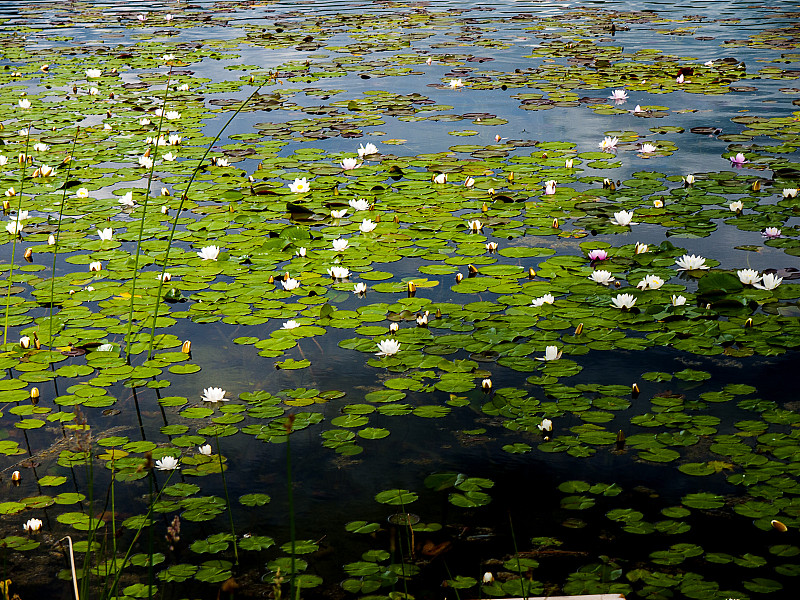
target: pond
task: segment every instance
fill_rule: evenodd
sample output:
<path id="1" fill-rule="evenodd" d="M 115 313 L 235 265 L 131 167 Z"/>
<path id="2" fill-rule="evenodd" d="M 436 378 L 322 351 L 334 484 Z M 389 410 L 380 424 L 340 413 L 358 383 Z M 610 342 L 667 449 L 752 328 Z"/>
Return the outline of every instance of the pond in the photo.
<path id="1" fill-rule="evenodd" d="M 761 7 L 745 2 L 461 2 L 200 2 L 17 3 L 0 8 L 0 142 L 4 226 L 0 240 L 3 342 L 0 385 L 0 546 L 5 596 L 101 598 L 329 597 L 403 600 L 623 593 L 629 598 L 784 599 L 800 577 L 800 406 L 791 382 L 800 357 L 800 162 L 800 14 L 791 3 Z"/>

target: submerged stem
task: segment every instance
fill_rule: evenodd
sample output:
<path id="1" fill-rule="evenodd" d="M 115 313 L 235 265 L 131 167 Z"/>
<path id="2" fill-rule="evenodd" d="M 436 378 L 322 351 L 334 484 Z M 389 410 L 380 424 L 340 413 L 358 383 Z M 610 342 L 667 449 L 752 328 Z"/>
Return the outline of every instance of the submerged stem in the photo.
<path id="1" fill-rule="evenodd" d="M 224 468 L 222 458 L 220 451 L 219 437 L 217 433 L 215 433 L 216 447 L 223 484 L 226 502 L 229 518 L 234 547 L 235 563 L 237 565 L 239 564 L 238 551 L 238 546 L 232 511 Z"/>

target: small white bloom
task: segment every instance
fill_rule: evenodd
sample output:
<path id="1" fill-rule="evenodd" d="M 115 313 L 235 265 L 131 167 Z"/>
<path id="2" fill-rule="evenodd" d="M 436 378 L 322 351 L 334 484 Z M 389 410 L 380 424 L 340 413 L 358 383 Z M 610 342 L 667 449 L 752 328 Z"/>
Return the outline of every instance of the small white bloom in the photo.
<path id="1" fill-rule="evenodd" d="M 90 95 L 95 96 L 99 94 L 99 89 L 95 87 L 90 87 L 89 92 Z"/>
<path id="2" fill-rule="evenodd" d="M 297 279 L 290 278 L 286 280 L 281 279 L 281 283 L 285 291 L 291 291 L 296 289 L 300 287 L 300 283 Z"/>
<path id="3" fill-rule="evenodd" d="M 182 139 L 181 135 L 175 134 L 171 134 L 168 138 L 168 143 L 173 146 L 178 145 L 181 143 Z"/>
<path id="4" fill-rule="evenodd" d="M 549 419 L 544 418 L 538 426 L 539 430 L 543 432 L 548 432 L 552 431 L 553 427 L 553 422 Z"/>
<path id="5" fill-rule="evenodd" d="M 753 286 L 758 289 L 768 290 L 772 290 L 778 287 L 781 283 L 783 278 L 777 276 L 777 275 L 769 273 L 765 273 L 761 278 L 761 283 L 754 283 Z"/>
<path id="6" fill-rule="evenodd" d="M 172 54 L 166 54 L 161 57 L 162 62 L 167 62 L 174 61 L 176 57 Z"/>
<path id="7" fill-rule="evenodd" d="M 608 286 L 615 281 L 615 279 L 612 274 L 612 273 L 606 270 L 596 270 L 588 277 L 593 281 L 600 284 Z"/>
<path id="8" fill-rule="evenodd" d="M 482 580 L 484 584 L 488 584 L 493 582 L 494 581 L 494 577 L 492 573 L 488 571 L 484 573 L 483 578 Z"/>
<path id="9" fill-rule="evenodd" d="M 48 177 L 54 174 L 55 173 L 55 169 L 45 164 L 42 164 L 38 170 L 41 176 L 44 177 Z"/>
<path id="10" fill-rule="evenodd" d="M 425 313 L 420 315 L 417 315 L 416 319 L 417 325 L 423 327 L 427 326 L 428 323 L 429 311 L 425 311 Z"/>
<path id="11" fill-rule="evenodd" d="M 172 456 L 166 456 L 161 459 L 156 461 L 156 469 L 163 471 L 170 471 L 175 470 L 179 468 L 179 460 Z"/>
<path id="12" fill-rule="evenodd" d="M 796 188 L 785 188 L 782 190 L 782 194 L 784 198 L 793 198 L 797 197 L 798 193 L 798 189 Z"/>
<path id="13" fill-rule="evenodd" d="M 102 266 L 101 262 L 97 261 L 94 261 L 89 264 L 89 270 L 92 272 L 97 272 L 102 270 Z"/>
<path id="14" fill-rule="evenodd" d="M 225 396 L 226 392 L 222 388 L 214 387 L 210 387 L 205 389 L 204 388 L 201 400 L 210 403 L 216 403 L 229 400 Z"/>
<path id="15" fill-rule="evenodd" d="M 610 150 L 616 147 L 619 141 L 618 137 L 613 137 L 607 136 L 597 145 L 603 150 Z"/>
<path id="16" fill-rule="evenodd" d="M 113 234 L 113 228 L 106 228 L 102 230 L 98 229 L 97 233 L 101 241 L 111 241 Z"/>
<path id="17" fill-rule="evenodd" d="M 747 285 L 752 285 L 757 283 L 760 281 L 761 277 L 757 271 L 752 269 L 743 269 L 737 271 L 737 275 L 741 283 Z"/>
<path id="18" fill-rule="evenodd" d="M 18 104 L 20 108 L 24 109 L 28 109 L 31 107 L 31 103 L 28 99 L 24 98 L 18 101 Z"/>
<path id="19" fill-rule="evenodd" d="M 611 299 L 613 306 L 619 309 L 628 309 L 633 307 L 636 302 L 636 298 L 631 294 L 620 294 Z"/>
<path id="20" fill-rule="evenodd" d="M 544 361 L 552 361 L 557 360 L 561 357 L 562 353 L 556 345 L 546 346 L 544 357 L 537 358 L 537 360 Z"/>
<path id="21" fill-rule="evenodd" d="M 556 190 L 557 182 L 554 180 L 550 180 L 545 183 L 545 195 L 551 195 L 555 194 Z"/>
<path id="22" fill-rule="evenodd" d="M 664 280 L 658 276 L 650 274 L 652 275 L 647 275 L 637 284 L 637 288 L 644 290 L 650 289 L 653 290 L 658 289 L 664 285 Z"/>
<path id="23" fill-rule="evenodd" d="M 681 73 L 676 79 L 676 83 L 681 84 L 685 82 L 685 79 L 684 74 Z"/>
<path id="24" fill-rule="evenodd" d="M 372 143 L 368 143 L 365 145 L 359 145 L 358 154 L 359 158 L 364 158 L 365 156 L 369 156 L 373 155 L 378 154 L 378 148 Z"/>
<path id="25" fill-rule="evenodd" d="M 29 211 L 27 210 L 20 210 L 18 214 L 16 216 L 10 217 L 13 219 L 19 221 L 23 221 L 28 219 L 29 217 Z"/>
<path id="26" fill-rule="evenodd" d="M 101 77 L 102 73 L 103 72 L 99 69 L 87 69 L 85 72 L 87 78 L 97 78 Z"/>
<path id="27" fill-rule="evenodd" d="M 51 147 L 46 144 L 39 142 L 33 145 L 33 151 L 42 152 L 46 151 Z"/>
<path id="28" fill-rule="evenodd" d="M 534 307 L 540 307 L 546 304 L 553 304 L 555 300 L 554 296 L 548 293 L 538 298 L 533 299 L 531 305 Z"/>
<path id="29" fill-rule="evenodd" d="M 739 212 L 743 210 L 743 202 L 741 201 L 734 201 L 730 203 L 729 208 L 732 212 Z"/>
<path id="30" fill-rule="evenodd" d="M 188 83 L 185 83 L 177 87 L 178 92 L 179 91 L 189 91 L 190 88 L 189 87 Z"/>
<path id="31" fill-rule="evenodd" d="M 643 153 L 651 153 L 657 151 L 657 146 L 649 143 L 643 143 L 640 150 Z"/>
<path id="32" fill-rule="evenodd" d="M 348 205 L 356 211 L 368 211 L 370 208 L 370 204 L 368 200 L 362 198 L 360 199 L 351 199 Z"/>
<path id="33" fill-rule="evenodd" d="M 50 234 L 47 241 L 48 245 L 54 245 L 56 241 L 54 235 Z"/>
<path id="34" fill-rule="evenodd" d="M 349 277 L 350 273 L 349 269 L 345 267 L 337 266 L 332 266 L 327 271 L 330 276 L 335 279 L 345 279 Z"/>
<path id="35" fill-rule="evenodd" d="M 476 219 L 468 222 L 468 226 L 471 231 L 476 232 L 480 231 L 483 227 L 483 225 L 481 221 Z"/>
<path id="36" fill-rule="evenodd" d="M 659 209 L 663 208 L 664 204 L 662 200 L 660 199 L 655 199 L 653 202 L 653 204 L 654 208 Z"/>
<path id="37" fill-rule="evenodd" d="M 332 244 L 334 251 L 339 252 L 343 251 L 349 247 L 349 241 L 343 238 L 339 238 L 332 241 Z"/>
<path id="38" fill-rule="evenodd" d="M 614 218 L 610 219 L 613 224 L 621 226 L 628 226 L 638 224 L 638 223 L 632 221 L 634 211 L 628 211 L 622 210 L 614 213 Z"/>
<path id="39" fill-rule="evenodd" d="M 214 162 L 214 165 L 220 167 L 227 167 L 230 165 L 229 161 L 225 158 L 216 158 Z"/>
<path id="40" fill-rule="evenodd" d="M 391 356 L 398 353 L 400 348 L 400 344 L 397 340 L 391 339 L 386 339 L 378 342 L 377 344 L 379 351 L 375 356 Z"/>
<path id="41" fill-rule="evenodd" d="M 39 531 L 43 524 L 43 523 L 40 519 L 32 518 L 26 522 L 23 526 L 24 531 L 31 533 L 35 533 Z"/>
<path id="42" fill-rule="evenodd" d="M 215 245 L 210 245 L 212 246 L 203 247 L 197 254 L 201 259 L 206 260 L 212 260 L 216 261 L 220 252 L 220 247 Z"/>
<path id="43" fill-rule="evenodd" d="M 138 160 L 139 165 L 147 169 L 150 169 L 153 165 L 153 159 L 148 156 L 141 156 Z"/>
<path id="44" fill-rule="evenodd" d="M 203 455 L 207 456 L 211 456 L 212 452 L 212 448 L 210 444 L 205 444 L 207 445 L 199 446 L 198 448 L 198 452 Z"/>
<path id="45" fill-rule="evenodd" d="M 171 273 L 169 272 L 164 272 L 163 275 L 160 273 L 157 274 L 156 277 L 157 280 L 167 282 L 171 281 L 172 277 Z"/>
<path id="46" fill-rule="evenodd" d="M 134 207 L 135 203 L 133 200 L 133 196 L 132 191 L 129 191 L 120 198 L 118 199 L 118 203 L 126 207 Z"/>
<path id="47" fill-rule="evenodd" d="M 84 289 L 89 292 L 95 291 L 95 288 L 92 286 L 88 286 Z"/>
<path id="48" fill-rule="evenodd" d="M 376 223 L 369 219 L 365 219 L 359 226 L 359 230 L 363 233 L 368 233 L 372 231 L 377 227 Z"/>
<path id="49" fill-rule="evenodd" d="M 142 14 L 138 14 L 136 18 L 141 22 L 142 22 L 146 21 L 148 13 L 140 13 Z"/>
<path id="50" fill-rule="evenodd" d="M 344 170 L 351 170 L 356 169 L 359 165 L 357 158 L 344 158 L 340 163 L 341 168 Z"/>
<path id="51" fill-rule="evenodd" d="M 171 162 L 173 161 L 178 157 L 171 152 L 168 152 L 161 157 L 166 161 Z M 218 162 L 218 166 L 223 166 L 221 165 L 220 165 Z M 226 166 L 228 165 L 223 165 Z"/>
<path id="52" fill-rule="evenodd" d="M 335 219 L 339 219 L 343 218 L 346 214 L 347 213 L 347 209 L 342 209 L 340 210 L 331 210 L 331 217 Z"/>
<path id="53" fill-rule="evenodd" d="M 282 324 L 282 329 L 288 330 L 300 327 L 300 324 L 295 320 L 288 320 Z"/>
<path id="54" fill-rule="evenodd" d="M 114 345 L 110 343 L 104 343 L 106 344 L 102 344 L 96 348 L 96 351 L 101 352 L 113 352 L 114 350 Z"/>
<path id="55" fill-rule="evenodd" d="M 762 234 L 766 238 L 773 239 L 781 237 L 781 229 L 774 227 L 767 227 Z"/>
<path id="56" fill-rule="evenodd" d="M 679 268 L 678 270 L 706 270 L 710 268 L 704 264 L 706 259 L 700 256 L 690 255 L 684 255 L 675 261 Z"/>
<path id="57" fill-rule="evenodd" d="M 495 252 L 498 248 L 498 243 L 496 242 L 489 242 L 485 244 L 485 246 L 486 250 L 490 252 Z"/>
<path id="58" fill-rule="evenodd" d="M 288 184 L 289 189 L 293 193 L 307 193 L 310 189 L 310 184 L 304 176 L 303 178 L 296 178 L 293 183 Z"/>
<path id="59" fill-rule="evenodd" d="M 572 169 L 573 168 L 574 160 L 570 158 L 565 160 L 565 168 L 570 169 Z"/>
<path id="60" fill-rule="evenodd" d="M 354 285 L 354 289 L 353 293 L 358 295 L 362 295 L 366 293 L 367 291 L 367 285 L 363 282 L 359 282 Z"/>
<path id="61" fill-rule="evenodd" d="M 672 306 L 682 306 L 686 304 L 687 299 L 682 295 L 672 295 L 671 302 Z"/>
<path id="62" fill-rule="evenodd" d="M 26 336 L 22 336 L 19 341 L 19 344 L 22 349 L 26 349 L 30 348 L 31 341 L 30 337 Z"/>
<path id="63" fill-rule="evenodd" d="M 475 185 L 475 181 L 473 177 L 469 176 L 465 179 L 465 180 L 463 185 L 468 188 L 471 188 Z"/>
<path id="64" fill-rule="evenodd" d="M 459 88 L 463 86 L 463 82 L 461 78 L 457 79 L 451 79 L 449 85 L 451 89 L 455 89 Z"/>
<path id="65" fill-rule="evenodd" d="M 149 118 L 144 117 L 139 120 L 139 124 L 142 126 L 147 126 L 151 124 L 151 122 Z"/>
<path id="66" fill-rule="evenodd" d="M 5 166 L 8 162 L 8 157 L 4 156 L 5 155 L 0 155 L 0 166 Z"/>
<path id="67" fill-rule="evenodd" d="M 296 252 L 296 255 L 300 257 L 306 257 L 307 253 L 307 249 L 304 247 L 299 247 Z"/>
<path id="68" fill-rule="evenodd" d="M 433 179 L 434 183 L 439 184 L 445 184 L 447 181 L 447 174 L 445 173 L 440 173 L 436 175 L 435 175 Z"/>
<path id="69" fill-rule="evenodd" d="M 616 102 L 614 103 L 620 103 L 624 102 L 628 99 L 628 95 L 626 91 L 622 89 L 612 90 L 612 94 L 608 97 Z"/>
<path id="70" fill-rule="evenodd" d="M 175 120 L 180 119 L 181 115 L 181 113 L 177 111 L 167 111 L 165 115 L 168 120 Z"/>
<path id="71" fill-rule="evenodd" d="M 18 134 L 23 137 L 28 137 L 30 132 L 30 129 L 28 128 L 23 128 L 18 131 Z"/>

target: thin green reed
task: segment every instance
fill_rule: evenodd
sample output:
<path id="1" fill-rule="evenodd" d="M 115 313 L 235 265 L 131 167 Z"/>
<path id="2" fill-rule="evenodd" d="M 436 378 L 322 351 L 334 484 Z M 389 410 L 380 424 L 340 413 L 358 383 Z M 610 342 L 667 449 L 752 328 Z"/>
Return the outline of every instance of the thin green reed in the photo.
<path id="1" fill-rule="evenodd" d="M 168 97 L 172 71 L 172 67 L 170 67 L 167 77 L 158 128 L 153 146 L 152 164 L 149 169 L 143 204 L 134 262 L 133 276 L 128 318 L 128 329 L 126 337 L 126 362 L 130 365 L 130 356 L 132 345 L 133 315 L 134 309 L 136 288 L 138 277 L 139 261 L 141 253 L 141 246 L 151 187 L 159 146 L 159 142 L 166 113 L 166 105 Z M 154 314 L 153 319 L 155 324 L 156 317 Z"/>
<path id="2" fill-rule="evenodd" d="M 163 295 L 164 275 L 167 269 L 169 254 L 177 227 L 179 218 L 191 187 L 199 171 L 202 167 L 211 149 L 221 136 L 230 124 L 249 102 L 260 90 L 264 85 L 262 82 L 244 101 L 231 116 L 219 131 L 207 148 L 194 170 L 186 187 L 181 196 L 180 202 L 175 214 L 168 239 L 163 262 L 159 278 L 159 283 L 156 295 L 156 306 L 153 312 L 153 318 L 147 354 L 148 359 L 152 358 L 153 345 L 155 334 L 156 320 L 158 316 Z"/>
<path id="3" fill-rule="evenodd" d="M 220 449 L 218 430 L 221 426 L 217 425 L 215 431 L 216 447 L 220 470 L 222 478 L 225 497 L 231 530 L 234 541 L 233 545 L 235 558 L 235 564 L 239 565 L 238 546 L 232 510 L 225 473 L 225 469 L 223 463 L 223 458 Z"/>
<path id="4" fill-rule="evenodd" d="M 77 141 L 80 131 L 80 127 L 77 127 L 70 152 L 62 163 L 66 162 L 67 168 L 61 202 L 59 209 L 58 221 L 54 241 L 51 271 L 50 290 L 50 300 L 48 324 L 48 345 L 52 350 L 53 330 L 54 291 L 55 281 L 55 273 L 56 263 L 59 246 L 63 216 L 67 198 L 67 188 L 66 184 L 69 180 L 71 171 L 72 159 Z"/>
<path id="5" fill-rule="evenodd" d="M 7 343 L 8 322 L 10 306 L 10 300 L 12 284 L 12 276 L 15 262 L 15 252 L 19 233 L 16 229 L 21 228 L 21 222 L 19 218 L 22 206 L 25 177 L 25 171 L 27 167 L 27 159 L 30 140 L 30 129 L 27 128 L 24 154 L 22 156 L 20 172 L 20 189 L 17 193 L 19 199 L 17 205 L 17 226 L 15 227 L 12 244 L 12 252 L 9 266 L 8 285 L 6 295 L 6 301 L 4 323 L 3 344 Z"/>

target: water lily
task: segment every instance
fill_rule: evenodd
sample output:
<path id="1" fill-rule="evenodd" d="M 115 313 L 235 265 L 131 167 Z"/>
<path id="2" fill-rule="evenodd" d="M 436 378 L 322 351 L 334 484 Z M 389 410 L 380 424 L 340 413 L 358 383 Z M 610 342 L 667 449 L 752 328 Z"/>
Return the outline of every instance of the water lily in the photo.
<path id="1" fill-rule="evenodd" d="M 25 109 L 29 109 L 31 106 L 31 102 L 27 99 L 23 98 L 18 101 L 18 104 L 20 108 Z"/>
<path id="2" fill-rule="evenodd" d="M 418 326 L 422 327 L 426 327 L 428 323 L 428 321 L 429 311 L 425 311 L 425 313 L 420 315 L 417 315 L 416 320 Z"/>
<path id="3" fill-rule="evenodd" d="M 461 78 L 457 79 L 451 79 L 449 85 L 451 89 L 455 89 L 459 88 L 463 86 L 463 82 Z"/>
<path id="4" fill-rule="evenodd" d="M 619 141 L 618 137 L 606 136 L 598 145 L 602 150 L 607 151 L 614 149 L 617 145 Z"/>
<path id="5" fill-rule="evenodd" d="M 89 78 L 97 78 L 101 77 L 102 73 L 103 72 L 99 69 L 87 69 L 85 72 L 86 77 Z"/>
<path id="6" fill-rule="evenodd" d="M 160 57 L 160 59 L 164 62 L 170 62 L 175 60 L 175 55 L 171 54 L 166 54 Z"/>
<path id="7" fill-rule="evenodd" d="M 765 273 L 761 278 L 761 283 L 754 283 L 753 286 L 758 289 L 768 290 L 772 290 L 778 287 L 782 283 L 783 278 L 779 277 L 775 274 L 769 273 Z"/>
<path id="8" fill-rule="evenodd" d="M 281 284 L 285 291 L 291 291 L 296 289 L 300 287 L 300 283 L 297 279 L 289 278 L 285 280 L 281 280 Z"/>
<path id="9" fill-rule="evenodd" d="M 89 191 L 87 188 L 83 187 L 78 189 L 76 193 L 76 197 L 81 199 L 88 198 L 89 196 Z"/>
<path id="10" fill-rule="evenodd" d="M 133 196 L 132 191 L 129 191 L 120 198 L 118 199 L 118 203 L 126 207 L 134 207 L 135 203 L 133 200 Z"/>
<path id="11" fill-rule="evenodd" d="M 350 273 L 349 269 L 345 267 L 337 266 L 331 266 L 327 271 L 330 276 L 335 279 L 345 279 L 349 277 Z"/>
<path id="12" fill-rule="evenodd" d="M 729 158 L 732 166 L 736 167 L 740 167 L 744 165 L 744 164 L 748 162 L 744 154 L 740 152 L 734 156 Z"/>
<path id="13" fill-rule="evenodd" d="M 202 247 L 200 251 L 196 253 L 201 259 L 206 260 L 211 260 L 216 261 L 220 252 L 220 247 L 215 245 L 210 246 Z"/>
<path id="14" fill-rule="evenodd" d="M 356 169 L 359 165 L 357 158 L 344 158 L 340 163 L 341 168 L 344 170 L 351 170 Z"/>
<path id="15" fill-rule="evenodd" d="M 93 96 L 98 95 L 99 93 L 99 89 L 95 87 L 90 87 L 89 90 L 89 94 Z"/>
<path id="16" fill-rule="evenodd" d="M 300 324 L 295 320 L 289 320 L 285 322 L 282 325 L 281 329 L 283 329 L 287 330 L 294 329 L 300 327 Z"/>
<path id="17" fill-rule="evenodd" d="M 47 151 L 50 147 L 50 146 L 41 142 L 39 142 L 35 144 L 34 143 L 33 150 L 39 152 L 43 152 Z"/>
<path id="18" fill-rule="evenodd" d="M 735 212 L 737 213 L 742 211 L 743 209 L 743 202 L 741 201 L 734 201 L 729 204 L 729 208 L 731 212 Z"/>
<path id="19" fill-rule="evenodd" d="M 612 90 L 612 94 L 608 98 L 612 100 L 617 104 L 625 103 L 629 97 L 626 91 L 622 89 Z"/>
<path id="20" fill-rule="evenodd" d="M 785 198 L 796 198 L 798 194 L 798 189 L 796 188 L 784 188 L 782 191 L 782 196 Z"/>
<path id="21" fill-rule="evenodd" d="M 8 161 L 8 157 L 4 156 L 5 155 L 0 155 L 0 166 L 4 166 L 7 165 Z"/>
<path id="22" fill-rule="evenodd" d="M 141 22 L 142 22 L 146 21 L 148 14 L 146 11 L 145 13 L 143 13 L 137 14 L 136 18 Z"/>
<path id="23" fill-rule="evenodd" d="M 745 285 L 753 285 L 759 282 L 761 278 L 760 274 L 756 270 L 750 269 L 743 269 L 737 271 L 737 275 L 741 283 Z"/>
<path id="24" fill-rule="evenodd" d="M 139 120 L 139 124 L 142 126 L 147 126 L 151 124 L 150 118 L 144 117 Z"/>
<path id="25" fill-rule="evenodd" d="M 595 282 L 607 286 L 614 282 L 615 278 L 613 277 L 612 273 L 606 270 L 597 270 L 592 272 L 592 273 L 588 278 Z"/>
<path id="26" fill-rule="evenodd" d="M 155 276 L 157 280 L 167 282 L 171 281 L 172 277 L 171 273 L 169 272 L 165 272 L 162 274 L 163 273 L 159 273 Z"/>
<path id="27" fill-rule="evenodd" d="M 31 533 L 35 533 L 39 531 L 43 524 L 41 520 L 36 518 L 32 518 L 23 524 L 24 531 Z"/>
<path id="28" fill-rule="evenodd" d="M 99 261 L 94 261 L 89 263 L 89 268 L 90 272 L 98 272 L 102 270 L 102 263 Z"/>
<path id="29" fill-rule="evenodd" d="M 16 216 L 10 217 L 13 219 L 19 221 L 23 221 L 28 219 L 29 217 L 29 211 L 27 210 L 20 210 Z"/>
<path id="30" fill-rule="evenodd" d="M 55 169 L 43 163 L 37 170 L 41 177 L 49 177 L 55 173 Z"/>
<path id="31" fill-rule="evenodd" d="M 98 229 L 97 233 L 101 241 L 111 241 L 113 234 L 113 228 L 106 228 L 102 230 Z"/>
<path id="32" fill-rule="evenodd" d="M 475 183 L 475 179 L 473 177 L 469 176 L 468 176 L 465 180 L 463 184 L 465 187 L 470 188 L 474 187 Z"/>
<path id="33" fill-rule="evenodd" d="M 560 359 L 562 353 L 556 345 L 551 345 L 546 347 L 544 357 L 537 357 L 537 360 L 544 361 L 552 361 Z"/>
<path id="34" fill-rule="evenodd" d="M 572 169 L 573 168 L 574 160 L 570 158 L 565 160 L 565 168 L 570 169 Z"/>
<path id="35" fill-rule="evenodd" d="M 210 444 L 206 444 L 198 447 L 198 452 L 203 455 L 207 456 L 211 456 L 212 452 L 212 448 Z"/>
<path id="36" fill-rule="evenodd" d="M 307 255 L 307 249 L 304 247 L 299 247 L 296 251 L 296 255 L 300 257 L 306 257 Z"/>
<path id="37" fill-rule="evenodd" d="M 688 186 L 694 185 L 695 181 L 695 176 L 691 174 L 690 174 L 683 178 L 684 183 Z"/>
<path id="38" fill-rule="evenodd" d="M 114 345 L 110 343 L 104 343 L 106 344 L 102 344 L 96 348 L 96 351 L 101 352 L 110 352 L 114 351 Z"/>
<path id="39" fill-rule="evenodd" d="M 173 146 L 181 144 L 182 138 L 180 135 L 176 134 L 172 134 L 168 136 L 168 141 L 169 145 L 173 145 Z"/>
<path id="40" fill-rule="evenodd" d="M 346 210 L 348 209 L 342 209 L 340 210 L 331 210 L 331 217 L 335 219 L 340 219 L 344 217 L 348 211 Z"/>
<path id="41" fill-rule="evenodd" d="M 553 304 L 555 300 L 554 296 L 548 293 L 538 298 L 533 299 L 531 305 L 534 307 L 540 307 L 546 304 Z"/>
<path id="42" fill-rule="evenodd" d="M 663 208 L 664 204 L 662 200 L 660 199 L 655 199 L 653 202 L 653 204 L 654 208 L 659 209 Z"/>
<path id="43" fill-rule="evenodd" d="M 377 346 L 380 351 L 375 356 L 384 356 L 388 357 L 398 353 L 400 348 L 400 344 L 397 340 L 391 339 L 385 339 L 377 342 Z"/>
<path id="44" fill-rule="evenodd" d="M 6 230 L 9 234 L 13 235 L 17 235 L 21 232 L 23 228 L 23 224 L 16 220 L 10 220 L 6 225 Z"/>
<path id="45" fill-rule="evenodd" d="M 557 182 L 554 180 L 550 180 L 545 183 L 545 195 L 554 195 L 556 191 Z"/>
<path id="46" fill-rule="evenodd" d="M 436 175 L 435 175 L 433 179 L 434 183 L 439 184 L 445 184 L 447 181 L 447 174 L 445 173 L 440 173 Z"/>
<path id="47" fill-rule="evenodd" d="M 165 471 L 170 471 L 175 470 L 179 468 L 179 460 L 172 456 L 166 456 L 161 459 L 156 461 L 155 465 L 158 470 Z"/>
<path id="48" fill-rule="evenodd" d="M 592 261 L 601 261 L 608 260 L 609 256 L 607 251 L 603 249 L 594 249 L 589 251 L 588 258 Z"/>
<path id="49" fill-rule="evenodd" d="M 641 145 L 640 152 L 645 153 L 651 153 L 657 151 L 657 146 L 649 143 L 645 143 Z"/>
<path id="50" fill-rule="evenodd" d="M 348 205 L 356 211 L 367 211 L 370 209 L 370 205 L 369 201 L 363 198 L 358 199 L 351 199 Z"/>
<path id="51" fill-rule="evenodd" d="M 369 156 L 373 155 L 378 154 L 378 148 L 372 143 L 368 143 L 365 145 L 359 145 L 358 151 L 358 156 L 363 159 L 365 156 Z"/>
<path id="52" fill-rule="evenodd" d="M 148 156 L 141 156 L 138 160 L 139 165 L 147 169 L 150 169 L 153 165 L 153 159 Z"/>
<path id="53" fill-rule="evenodd" d="M 626 294 L 620 294 L 611 299 L 612 304 L 615 308 L 622 309 L 629 309 L 633 307 L 636 302 L 636 298 L 631 294 L 624 293 Z"/>
<path id="54" fill-rule="evenodd" d="M 496 242 L 489 242 L 485 244 L 485 246 L 486 250 L 490 252 L 495 252 L 498 248 L 498 243 Z"/>
<path id="55" fill-rule="evenodd" d="M 359 282 L 355 284 L 354 283 L 354 288 L 353 293 L 358 295 L 361 296 L 367 293 L 367 285 L 363 282 Z"/>
<path id="56" fill-rule="evenodd" d="M 185 84 L 182 84 L 176 88 L 179 91 L 189 91 L 190 87 L 188 83 L 183 83 Z"/>
<path id="57" fill-rule="evenodd" d="M 621 226 L 628 226 L 633 225 L 638 223 L 632 221 L 634 214 L 634 210 L 628 211 L 622 210 L 614 213 L 614 218 L 609 220 L 614 224 Z"/>
<path id="58" fill-rule="evenodd" d="M 763 236 L 771 239 L 775 239 L 781 237 L 781 229 L 774 227 L 767 227 L 762 233 Z"/>
<path id="59" fill-rule="evenodd" d="M 226 401 L 229 399 L 225 398 L 226 391 L 221 388 L 215 387 L 204 388 L 201 400 L 210 403 L 216 403 Z"/>
<path id="60" fill-rule="evenodd" d="M 536 426 L 543 432 L 548 432 L 552 431 L 553 427 L 553 422 L 549 419 L 545 418 Z"/>
<path id="61" fill-rule="evenodd" d="M 638 283 L 636 287 L 643 290 L 652 289 L 650 290 L 658 289 L 664 285 L 664 280 L 656 275 L 649 274 L 643 279 Z"/>
<path id="62" fill-rule="evenodd" d="M 679 268 L 678 270 L 706 270 L 710 268 L 704 264 L 706 259 L 700 256 L 690 255 L 684 255 L 675 261 Z"/>
<path id="63" fill-rule="evenodd" d="M 171 152 L 168 152 L 161 157 L 166 161 L 170 162 L 174 161 L 178 157 Z M 228 166 L 227 161 L 224 162 L 227 164 L 221 165 L 218 160 L 217 165 L 218 166 Z"/>
<path id="64" fill-rule="evenodd" d="M 230 166 L 230 165 L 229 161 L 225 158 L 220 157 L 215 160 L 214 165 L 220 167 L 226 167 Z"/>
<path id="65" fill-rule="evenodd" d="M 685 78 L 683 73 L 681 73 L 676 79 L 676 83 L 681 84 L 682 84 L 685 82 Z"/>
<path id="66" fill-rule="evenodd" d="M 304 176 L 303 178 L 296 178 L 293 183 L 288 184 L 289 189 L 293 193 L 307 193 L 310 189 L 310 184 Z"/>
<path id="67" fill-rule="evenodd" d="M 28 336 L 22 336 L 19 341 L 19 344 L 22 349 L 29 349 L 31 344 L 31 338 Z"/>
<path id="68" fill-rule="evenodd" d="M 50 245 L 55 245 L 55 236 L 51 234 L 50 234 L 48 238 L 47 244 Z"/>
<path id="69" fill-rule="evenodd" d="M 472 220 L 468 222 L 468 226 L 471 231 L 476 232 L 480 231 L 483 227 L 483 225 L 481 221 L 476 219 L 477 220 Z"/>
<path id="70" fill-rule="evenodd" d="M 332 245 L 335 252 L 341 252 L 345 250 L 349 245 L 349 241 L 343 238 L 339 238 L 332 241 Z"/>
<path id="71" fill-rule="evenodd" d="M 369 219 L 365 219 L 359 226 L 359 230 L 363 233 L 368 233 L 374 230 L 377 226 L 377 224 Z"/>
<path id="72" fill-rule="evenodd" d="M 673 306 L 682 306 L 686 304 L 687 300 L 683 295 L 672 295 L 671 300 L 672 307 Z"/>

